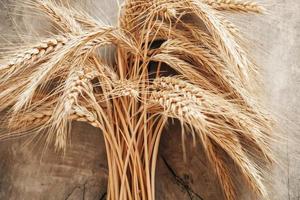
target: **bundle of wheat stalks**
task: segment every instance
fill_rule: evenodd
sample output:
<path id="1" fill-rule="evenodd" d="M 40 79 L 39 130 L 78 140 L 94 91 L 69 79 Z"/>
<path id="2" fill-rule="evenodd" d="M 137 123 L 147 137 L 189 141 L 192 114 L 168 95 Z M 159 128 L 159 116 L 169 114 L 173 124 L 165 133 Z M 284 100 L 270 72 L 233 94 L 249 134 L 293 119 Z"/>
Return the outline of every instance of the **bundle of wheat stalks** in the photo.
<path id="1" fill-rule="evenodd" d="M 0 79 L 0 110 L 6 112 L 5 128 L 10 131 L 0 134 L 0 140 L 30 134 L 38 141 L 44 141 L 46 147 L 51 144 L 55 144 L 56 149 L 65 151 L 69 142 L 71 120 L 82 121 L 98 128 L 104 137 L 109 169 L 108 192 L 107 199 L 155 199 L 155 173 L 158 150 L 162 131 L 170 118 L 181 124 L 183 141 L 186 134 L 191 134 L 196 144 L 202 145 L 206 155 L 224 191 L 225 198 L 229 200 L 236 199 L 236 191 L 228 161 L 232 161 L 240 173 L 245 183 L 261 198 L 268 198 L 263 178 L 261 163 L 272 163 L 274 160 L 270 146 L 273 137 L 271 133 L 272 121 L 262 107 L 258 97 L 259 81 L 259 69 L 248 57 L 241 44 L 242 37 L 237 27 L 223 16 L 224 11 L 239 13 L 261 13 L 265 10 L 256 3 L 233 0 L 126 0 L 120 9 L 118 26 L 113 27 L 95 19 L 88 14 L 52 0 L 25 0 L 24 5 L 46 15 L 56 29 L 47 39 L 38 38 L 42 42 L 18 44 L 20 48 L 11 48 L 1 54 Z M 108 59 L 108 47 L 114 59 Z"/>

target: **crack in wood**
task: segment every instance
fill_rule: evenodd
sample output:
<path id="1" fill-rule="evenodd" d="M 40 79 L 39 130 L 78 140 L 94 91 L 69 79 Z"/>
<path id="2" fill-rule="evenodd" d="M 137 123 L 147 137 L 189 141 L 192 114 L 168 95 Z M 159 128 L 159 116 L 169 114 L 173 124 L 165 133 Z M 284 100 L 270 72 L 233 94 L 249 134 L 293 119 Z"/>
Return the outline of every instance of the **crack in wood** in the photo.
<path id="1" fill-rule="evenodd" d="M 104 200 L 106 198 L 107 192 L 104 192 L 101 196 L 99 200 Z"/>
<path id="2" fill-rule="evenodd" d="M 88 181 L 86 181 L 82 184 L 84 185 L 79 185 L 75 186 L 67 196 L 65 199 L 66 200 L 68 200 L 74 192 L 77 188 L 78 189 L 82 190 L 82 200 L 85 200 L 86 188 L 86 184 L 87 186 Z"/>
<path id="3" fill-rule="evenodd" d="M 85 182 L 83 186 L 83 192 L 82 199 L 85 200 L 86 186 L 87 182 Z"/>
<path id="4" fill-rule="evenodd" d="M 75 187 L 74 187 L 70 193 L 66 196 L 65 200 L 68 200 L 74 192 L 76 189 L 80 189 L 81 187 L 82 186 L 77 186 Z"/>
<path id="5" fill-rule="evenodd" d="M 193 200 L 195 196 L 197 200 L 204 200 L 200 195 L 193 191 L 191 187 L 184 179 L 177 175 L 175 171 L 168 162 L 162 155 L 161 157 L 162 159 L 167 168 L 170 172 L 174 178 L 177 185 L 181 187 L 189 196 L 190 199 Z"/>

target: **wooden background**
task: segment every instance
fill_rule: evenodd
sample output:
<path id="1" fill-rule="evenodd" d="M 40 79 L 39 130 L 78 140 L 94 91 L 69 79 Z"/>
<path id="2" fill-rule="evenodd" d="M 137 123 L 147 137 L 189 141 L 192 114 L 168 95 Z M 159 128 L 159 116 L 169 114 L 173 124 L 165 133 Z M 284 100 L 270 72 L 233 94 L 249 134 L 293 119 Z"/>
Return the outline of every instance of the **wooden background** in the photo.
<path id="1" fill-rule="evenodd" d="M 300 147 L 299 143 L 300 101 L 300 4 L 299 0 L 269 0 L 265 2 L 270 14 L 262 17 L 240 16 L 240 20 L 235 20 L 241 27 L 250 42 L 250 52 L 260 66 L 263 66 L 263 75 L 266 88 L 266 102 L 278 120 L 281 134 L 290 139 L 286 142 L 282 142 L 273 146 L 282 164 L 274 167 L 269 173 L 267 182 L 272 200 L 300 200 Z M 41 148 L 30 148 L 24 144 L 25 139 L 0 142 L 0 199 L 19 200 L 43 199 L 47 200 L 80 199 L 92 200 L 97 199 L 105 199 L 107 175 L 107 169 L 104 143 L 101 135 L 96 129 L 81 123 L 74 123 L 72 139 L 72 143 L 66 155 L 62 157 L 52 152 L 48 152 L 42 156 Z M 157 200 L 173 199 L 218 200 L 222 199 L 222 193 L 205 157 L 201 152 L 201 147 L 194 148 L 189 145 L 187 162 L 183 163 L 181 148 L 180 135 L 176 126 L 171 126 L 163 136 L 160 148 L 157 172 Z M 115 0 L 85 0 L 83 5 L 98 16 L 110 16 L 103 20 L 112 23 L 117 17 Z M 9 2 L 19 2 L 11 0 L 0 0 L 0 42 L 9 35 L 12 25 L 10 14 L 15 10 L 11 7 L 7 7 Z M 43 30 L 47 24 L 41 23 L 31 16 L 23 18 L 18 16 L 14 18 L 19 24 L 29 26 L 29 21 L 37 30 Z M 239 200 L 253 199 L 240 183 Z"/>

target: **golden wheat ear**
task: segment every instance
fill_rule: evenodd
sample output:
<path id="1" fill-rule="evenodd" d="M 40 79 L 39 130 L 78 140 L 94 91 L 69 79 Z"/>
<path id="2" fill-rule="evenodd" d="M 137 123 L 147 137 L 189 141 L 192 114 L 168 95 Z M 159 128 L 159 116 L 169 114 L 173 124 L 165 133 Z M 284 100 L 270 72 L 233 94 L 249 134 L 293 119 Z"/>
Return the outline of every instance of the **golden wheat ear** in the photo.
<path id="1" fill-rule="evenodd" d="M 257 149 L 265 154 L 270 155 L 269 148 L 266 143 L 261 143 L 260 139 L 264 139 L 256 132 L 252 132 L 254 126 L 263 131 L 265 129 L 255 122 L 255 119 L 238 114 L 238 107 L 219 96 L 215 95 L 196 86 L 175 78 L 168 77 L 154 80 L 153 84 L 154 90 L 150 99 L 152 101 L 160 106 L 162 114 L 178 119 L 192 127 L 198 134 L 206 150 L 209 157 L 213 166 L 219 166 L 217 173 L 221 182 L 226 180 L 221 180 L 225 174 L 220 174 L 221 169 L 225 170 L 221 163 L 217 159 L 210 146 L 206 146 L 209 142 L 206 137 L 213 141 L 215 146 L 222 149 L 233 160 L 240 170 L 242 175 L 249 186 L 259 195 L 267 198 L 267 193 L 264 185 L 262 181 L 261 173 L 254 162 L 248 156 L 244 150 L 247 146 L 242 147 L 241 143 L 237 135 L 241 135 L 249 140 Z M 250 120 L 250 127 L 248 129 L 239 127 L 239 123 L 249 123 L 248 120 Z M 234 190 L 227 187 L 228 191 L 224 191 L 226 196 L 230 197 Z M 230 185 L 229 179 L 227 184 Z"/>
<path id="2" fill-rule="evenodd" d="M 49 60 L 49 57 L 64 46 L 68 41 L 68 38 L 67 38 L 63 36 L 55 36 L 52 38 L 46 39 L 39 43 L 27 49 L 24 49 L 24 51 L 13 56 L 11 54 L 10 58 L 10 62 L 9 60 L 8 63 L 1 66 L 0 70 L 1 74 L 0 76 L 1 80 L 0 83 L 4 83 L 17 76 L 21 74 L 18 73 L 26 73 L 27 70 L 32 71 L 36 68 L 37 64 Z"/>
<path id="3" fill-rule="evenodd" d="M 250 1 L 232 0 L 200 0 L 203 2 L 209 5 L 213 8 L 217 10 L 224 11 L 238 12 L 251 13 L 260 13 L 258 14 L 264 13 L 265 9 L 265 8 L 254 1 Z"/>
<path id="4" fill-rule="evenodd" d="M 156 1 L 152 2 L 138 1 L 130 1 L 124 9 L 124 19 L 129 18 L 131 23 L 120 26 L 123 28 L 130 31 L 139 32 L 140 34 L 135 36 L 142 40 L 149 40 L 148 37 L 153 30 L 152 28 L 157 24 L 157 26 L 162 26 L 162 24 L 180 24 L 185 24 L 185 20 L 181 20 L 181 17 L 187 13 L 195 17 L 194 19 L 199 19 L 194 23 L 199 23 L 203 22 L 206 28 L 210 34 L 213 42 L 216 47 L 218 54 L 223 60 L 227 67 L 227 72 L 228 70 L 233 78 L 235 76 L 241 86 L 249 91 L 253 91 L 253 77 L 249 75 L 257 73 L 257 68 L 249 59 L 246 53 L 237 40 L 238 32 L 233 24 L 220 15 L 208 5 L 198 0 L 190 0 L 188 1 L 177 2 L 171 1 Z M 134 30 L 141 24 L 143 24 L 143 30 Z M 165 15 L 165 12 L 169 12 L 170 10 L 174 11 L 172 15 Z M 172 35 L 172 30 L 169 30 L 169 35 Z M 158 19 L 162 18 L 161 23 Z M 186 39 L 190 39 L 188 35 Z M 157 31 L 158 33 L 160 28 L 159 27 Z M 134 27 L 131 25 L 137 25 Z"/>

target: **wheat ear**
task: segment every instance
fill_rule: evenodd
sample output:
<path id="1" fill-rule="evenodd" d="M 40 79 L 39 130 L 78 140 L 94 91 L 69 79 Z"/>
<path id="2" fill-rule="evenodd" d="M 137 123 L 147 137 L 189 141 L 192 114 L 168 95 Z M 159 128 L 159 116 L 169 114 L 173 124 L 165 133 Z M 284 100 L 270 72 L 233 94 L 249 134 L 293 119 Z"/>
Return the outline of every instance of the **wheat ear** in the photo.
<path id="1" fill-rule="evenodd" d="M 26 88 L 17 98 L 18 100 L 14 107 L 14 110 L 17 111 L 29 105 L 31 99 L 34 93 L 41 84 L 45 84 L 55 73 L 59 71 L 64 72 L 69 70 L 70 66 L 65 64 L 70 59 L 78 58 L 74 62 L 74 63 L 78 62 L 80 58 L 86 59 L 88 55 L 92 53 L 95 48 L 105 45 L 109 44 L 113 44 L 124 46 L 124 48 L 127 48 L 136 52 L 138 51 L 134 43 L 123 34 L 111 27 L 103 27 L 98 30 L 94 32 L 84 34 L 71 38 L 67 44 L 53 55 L 47 62 L 41 64 L 39 69 L 38 69 L 32 73 L 28 81 Z"/>
<path id="2" fill-rule="evenodd" d="M 11 123 L 10 129 L 14 130 L 18 130 L 21 128 L 22 131 L 29 129 L 35 129 L 32 127 L 47 127 L 46 123 L 50 120 L 53 114 L 53 107 L 48 107 L 50 108 L 39 108 L 39 110 L 35 111 L 25 114 L 22 115 L 18 118 L 20 119 L 16 118 L 15 123 Z M 99 128 L 99 122 L 97 121 L 96 114 L 90 111 L 83 107 L 73 107 L 73 109 L 70 115 L 69 114 L 68 120 L 76 121 L 85 122 L 89 124 L 94 127 Z"/>
<path id="3" fill-rule="evenodd" d="M 266 190 L 262 182 L 260 172 L 247 157 L 243 151 L 236 136 L 234 134 L 230 133 L 228 129 L 221 133 L 218 132 L 219 127 L 218 126 L 224 122 L 219 123 L 214 121 L 210 122 L 210 120 L 201 112 L 202 106 L 188 98 L 183 97 L 175 93 L 161 92 L 153 93 L 151 99 L 155 102 L 162 106 L 163 110 L 161 111 L 164 115 L 181 120 L 185 123 L 192 127 L 198 134 L 201 139 L 201 134 L 205 134 L 215 142 L 220 148 L 226 152 L 239 168 L 248 184 L 256 193 L 265 197 L 267 196 Z M 213 128 L 215 122 L 218 124 L 217 128 Z"/>
<path id="4" fill-rule="evenodd" d="M 267 133 L 271 132 L 270 126 L 267 120 L 262 120 L 260 117 L 259 120 L 253 120 L 253 114 L 246 111 L 242 114 L 239 113 L 240 111 L 239 105 L 234 104 L 234 101 L 228 101 L 224 99 L 220 96 L 216 96 L 215 94 L 210 94 L 206 91 L 194 85 L 187 82 L 174 77 L 163 77 L 154 80 L 152 86 L 156 89 L 162 89 L 166 91 L 180 92 L 181 95 L 185 96 L 198 101 L 202 101 L 202 105 L 206 107 L 206 109 L 202 109 L 203 113 L 207 109 L 211 109 L 210 113 L 214 110 L 215 112 L 226 116 L 227 120 L 232 119 L 232 125 L 236 127 L 235 130 L 247 130 L 245 131 L 236 131 L 243 138 L 244 138 L 259 151 L 261 151 L 265 157 L 266 160 L 273 160 L 271 152 L 267 142 L 271 137 L 266 137 L 265 132 Z M 209 102 L 219 102 L 217 108 L 214 108 L 214 105 L 209 105 Z M 254 126 L 256 131 L 253 131 Z M 224 94 L 224 98 L 227 96 Z M 206 100 L 206 103 L 203 101 Z"/>
<path id="5" fill-rule="evenodd" d="M 194 66 L 187 62 L 170 54 L 162 53 L 152 56 L 151 59 L 152 61 L 161 62 L 166 64 L 169 66 L 181 75 L 193 83 L 197 85 L 201 85 L 205 88 L 210 89 L 216 92 L 217 88 L 211 83 L 207 80 L 207 78 L 200 74 Z"/>
<path id="6" fill-rule="evenodd" d="M 265 11 L 264 7 L 260 5 L 256 2 L 250 1 L 229 0 L 201 0 L 205 3 L 209 5 L 213 8 L 217 10 L 226 11 L 238 12 L 255 13 L 262 13 Z"/>
<path id="7" fill-rule="evenodd" d="M 210 89 L 217 88 L 216 90 L 222 93 L 230 93 L 243 102 L 247 105 L 252 106 L 249 102 L 250 96 L 249 92 L 244 88 L 242 82 L 235 74 L 234 69 L 228 68 L 226 64 L 217 54 L 214 49 L 207 48 L 200 45 L 198 47 L 191 42 L 183 40 L 170 39 L 163 43 L 160 48 L 157 55 L 154 55 L 152 59 L 156 59 L 162 62 L 167 64 L 179 72 L 180 66 L 188 65 L 190 69 L 189 68 L 186 72 L 189 70 L 189 79 L 194 76 L 201 80 L 200 77 L 205 77 L 210 76 L 215 77 L 210 84 Z M 187 64 L 185 60 L 189 62 L 196 61 L 191 64 Z M 197 71 L 193 71 L 192 68 L 198 69 Z"/>
<path id="8" fill-rule="evenodd" d="M 1 79 L 1 83 L 5 82 L 6 81 L 11 77 L 18 73 L 20 70 L 24 71 L 28 68 L 46 59 L 50 59 L 47 57 L 52 53 L 58 50 L 68 42 L 67 38 L 62 36 L 58 36 L 50 39 L 47 39 L 25 51 L 15 56 L 14 60 L 9 61 L 9 63 L 0 67 L 1 76 L 0 74 Z"/>
<path id="9" fill-rule="evenodd" d="M 214 39 L 217 43 L 220 49 L 223 53 L 224 59 L 231 66 L 235 67 L 235 72 L 237 77 L 240 77 L 245 88 L 251 88 L 251 80 L 249 76 L 250 72 L 256 71 L 256 68 L 246 55 L 245 51 L 243 50 L 230 32 L 222 22 L 222 20 L 217 13 L 207 6 L 199 1 L 193 0 L 191 2 L 192 10 L 204 23 Z"/>
<path id="10" fill-rule="evenodd" d="M 228 154 L 235 162 L 235 163 L 239 168 L 248 184 L 256 193 L 265 197 L 267 196 L 266 191 L 261 179 L 260 171 L 248 158 L 243 150 L 238 138 L 232 130 L 239 129 L 236 127 L 229 127 L 225 126 L 227 119 L 233 117 L 234 113 L 236 113 L 230 105 L 226 105 L 226 103 L 216 96 L 212 96 L 208 93 L 202 90 L 196 89 L 194 85 L 189 85 L 185 86 L 185 90 L 181 90 L 182 85 L 186 85 L 182 81 L 181 84 L 173 84 L 174 90 L 169 90 L 157 89 L 158 91 L 153 92 L 151 99 L 163 107 L 162 113 L 178 119 L 190 125 L 197 131 L 201 139 L 201 134 L 206 134 L 210 138 Z M 157 81 L 169 79 L 164 84 L 159 84 L 170 87 L 171 82 L 171 78 L 162 78 Z M 264 150 L 265 148 L 260 144 L 255 144 L 260 148 Z M 210 114 L 214 113 L 214 117 L 210 119 Z M 245 137 L 251 137 L 247 133 Z M 219 111 L 214 107 L 219 107 Z M 215 116 L 224 116 L 220 118 Z"/>
<path id="11" fill-rule="evenodd" d="M 62 97 L 58 100 L 57 105 L 53 114 L 51 118 L 51 127 L 48 138 L 52 138 L 52 134 L 55 134 L 55 144 L 57 148 L 62 149 L 66 149 L 67 136 L 69 131 L 68 128 L 68 120 L 73 111 L 73 107 L 79 107 L 79 97 L 86 99 L 88 103 L 90 96 L 93 96 L 93 86 L 91 80 L 95 78 L 97 74 L 92 73 L 91 75 L 87 74 L 83 67 L 75 66 L 70 72 L 66 80 L 63 88 Z"/>

